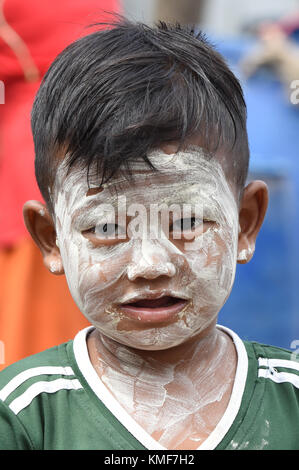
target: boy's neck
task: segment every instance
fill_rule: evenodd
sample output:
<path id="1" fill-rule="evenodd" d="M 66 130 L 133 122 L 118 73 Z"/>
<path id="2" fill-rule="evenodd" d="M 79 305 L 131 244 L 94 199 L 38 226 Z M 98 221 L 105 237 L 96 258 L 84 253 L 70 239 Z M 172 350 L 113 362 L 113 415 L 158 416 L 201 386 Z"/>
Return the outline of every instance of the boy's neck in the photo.
<path id="1" fill-rule="evenodd" d="M 237 360 L 237 355 L 233 342 L 229 336 L 214 325 L 208 331 L 186 343 L 171 349 L 162 351 L 142 351 L 121 345 L 93 330 L 88 338 L 87 343 L 91 361 L 99 377 L 118 401 L 145 431 L 167 449 L 196 449 L 211 433 L 223 415 L 228 405 L 234 382 Z"/>
<path id="2" fill-rule="evenodd" d="M 112 364 L 117 364 L 119 367 L 124 361 L 129 365 L 132 360 L 132 366 L 137 362 L 143 361 L 145 366 L 146 362 L 151 362 L 151 368 L 155 365 L 158 369 L 162 366 L 172 366 L 186 362 L 186 364 L 195 357 L 202 363 L 209 363 L 222 354 L 229 337 L 221 331 L 213 324 L 204 331 L 187 342 L 169 349 L 161 350 L 144 350 L 132 348 L 128 346 L 119 344 L 119 343 L 105 336 L 95 329 L 90 334 L 87 341 L 90 357 L 94 367 L 99 368 L 99 363 L 106 359 Z"/>

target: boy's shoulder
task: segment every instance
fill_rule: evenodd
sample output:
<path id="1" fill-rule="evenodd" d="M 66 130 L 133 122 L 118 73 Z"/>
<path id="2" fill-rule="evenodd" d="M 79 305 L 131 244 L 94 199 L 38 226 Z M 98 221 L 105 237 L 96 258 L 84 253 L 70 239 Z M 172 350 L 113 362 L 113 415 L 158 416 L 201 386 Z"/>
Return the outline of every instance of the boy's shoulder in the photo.
<path id="1" fill-rule="evenodd" d="M 281 402 L 287 399 L 288 394 L 287 389 L 291 396 L 299 396 L 299 354 L 293 351 L 280 347 L 254 342 L 248 342 L 244 341 L 247 352 L 249 364 L 249 368 L 257 370 L 256 371 L 257 378 L 262 381 L 268 383 L 267 389 L 272 395 L 274 391 L 279 394 Z M 299 413 L 298 400 L 296 397 L 296 407 Z M 282 383 L 285 386 L 281 387 Z M 288 406 L 291 404 L 288 401 Z"/>
<path id="2" fill-rule="evenodd" d="M 73 433 L 61 431 L 71 427 L 70 423 L 75 421 L 78 428 L 81 418 L 78 402 L 82 402 L 82 391 L 83 393 L 83 402 L 86 402 L 83 386 L 78 378 L 78 372 L 73 352 L 73 339 L 58 346 L 46 350 L 34 355 L 25 358 L 9 366 L 0 372 L 0 449 L 22 449 L 65 448 L 64 440 L 69 439 L 66 445 L 70 446 L 71 441 L 74 437 Z"/>
<path id="3" fill-rule="evenodd" d="M 265 359 L 273 360 L 277 359 L 281 360 L 292 361 L 296 363 L 299 369 L 299 354 L 296 354 L 296 350 L 294 351 L 285 348 L 253 341 L 249 341 L 243 340 L 245 346 L 250 357 L 249 348 L 253 350 L 255 356 L 258 360 L 260 365 L 265 363 Z"/>
<path id="4" fill-rule="evenodd" d="M 0 400 L 5 401 L 9 396 L 13 396 L 14 392 L 18 389 L 18 394 L 21 393 L 23 388 L 27 388 L 37 382 L 41 381 L 44 383 L 51 380 L 56 377 L 69 376 L 74 375 L 67 353 L 67 346 L 72 344 L 72 340 L 22 359 L 8 366 L 1 371 L 0 372 Z"/>
<path id="5" fill-rule="evenodd" d="M 218 449 L 239 450 L 299 450 L 299 357 L 296 353 L 281 347 L 243 340 L 247 354 L 242 356 L 237 369 L 243 376 L 243 381 L 238 380 L 234 383 L 238 386 L 242 383 L 238 412 L 228 432 L 220 444 Z"/>

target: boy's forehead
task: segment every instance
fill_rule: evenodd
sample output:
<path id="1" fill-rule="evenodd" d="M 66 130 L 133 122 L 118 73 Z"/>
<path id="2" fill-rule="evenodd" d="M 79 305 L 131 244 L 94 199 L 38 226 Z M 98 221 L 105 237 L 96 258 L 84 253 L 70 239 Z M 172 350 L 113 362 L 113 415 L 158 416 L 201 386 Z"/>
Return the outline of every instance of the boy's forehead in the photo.
<path id="1" fill-rule="evenodd" d="M 143 192 L 147 198 L 151 193 L 157 196 L 162 193 L 171 196 L 189 192 L 214 196 L 219 195 L 229 189 L 222 167 L 218 160 L 199 147 L 193 147 L 186 150 L 168 154 L 159 149 L 149 152 L 147 157 L 158 171 L 153 171 L 141 157 L 138 161 L 130 162 L 130 168 L 133 181 L 127 179 L 125 170 L 99 188 L 99 177 L 93 169 L 89 172 L 89 178 L 87 182 L 87 171 L 80 167 L 74 167 L 69 172 L 63 163 L 58 167 L 54 187 L 54 203 L 56 195 L 62 191 L 65 195 L 69 192 L 68 202 L 80 199 L 105 199 L 110 196 L 130 193 L 134 194 Z"/>

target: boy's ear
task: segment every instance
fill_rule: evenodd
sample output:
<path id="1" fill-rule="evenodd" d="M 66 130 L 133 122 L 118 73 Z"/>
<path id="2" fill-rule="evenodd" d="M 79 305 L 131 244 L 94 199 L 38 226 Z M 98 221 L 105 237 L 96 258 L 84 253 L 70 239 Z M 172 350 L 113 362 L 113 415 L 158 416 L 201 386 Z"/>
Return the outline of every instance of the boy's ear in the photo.
<path id="1" fill-rule="evenodd" d="M 265 182 L 261 181 L 253 181 L 245 188 L 240 206 L 239 215 L 239 228 L 238 251 L 238 255 L 237 262 L 243 265 L 252 259 L 255 249 L 255 245 L 257 236 L 264 220 L 264 219 L 268 205 L 268 188 Z"/>
<path id="2" fill-rule="evenodd" d="M 64 274 L 64 271 L 60 251 L 56 243 L 56 234 L 54 222 L 46 206 L 40 202 L 36 201 L 27 201 L 23 208 L 23 215 L 25 224 L 31 236 L 39 248 L 43 256 L 44 263 L 48 270 L 54 274 Z"/>

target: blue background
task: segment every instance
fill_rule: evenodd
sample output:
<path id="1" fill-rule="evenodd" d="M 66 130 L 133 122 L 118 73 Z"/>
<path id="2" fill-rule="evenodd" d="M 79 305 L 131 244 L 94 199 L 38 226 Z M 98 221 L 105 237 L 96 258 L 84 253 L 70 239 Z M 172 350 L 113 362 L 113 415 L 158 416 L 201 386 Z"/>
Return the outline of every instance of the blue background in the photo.
<path id="1" fill-rule="evenodd" d="M 229 64 L 241 81 L 248 109 L 248 131 L 251 154 L 250 172 L 248 180 L 262 179 L 268 184 L 270 195 L 269 207 L 264 224 L 257 240 L 255 255 L 249 264 L 237 265 L 236 279 L 231 295 L 220 313 L 218 323 L 233 329 L 243 338 L 290 349 L 294 348 L 293 341 L 299 340 L 299 321 L 298 317 L 299 295 L 299 260 L 298 245 L 299 223 L 299 170 L 298 150 L 299 138 L 299 106 L 292 105 L 283 86 L 270 70 L 262 69 L 253 77 L 246 81 L 242 81 L 238 68 L 238 62 L 254 45 L 253 40 L 237 39 L 221 41 L 213 38 L 212 42 L 226 58 Z"/>

